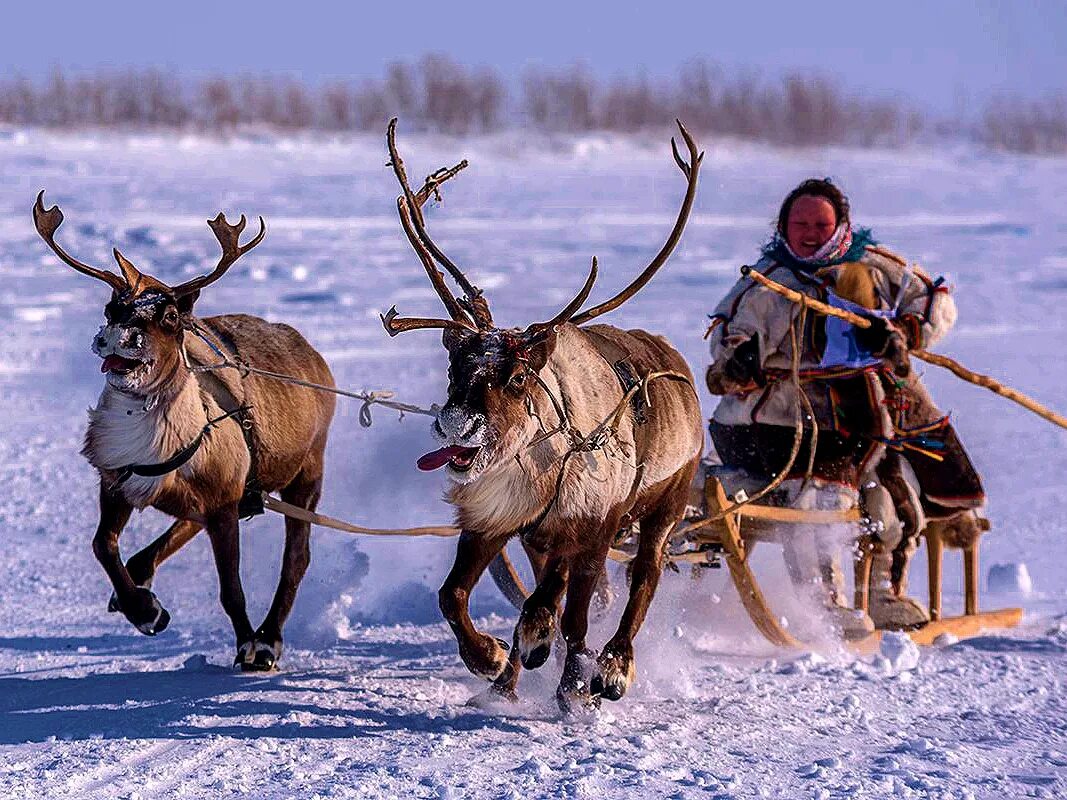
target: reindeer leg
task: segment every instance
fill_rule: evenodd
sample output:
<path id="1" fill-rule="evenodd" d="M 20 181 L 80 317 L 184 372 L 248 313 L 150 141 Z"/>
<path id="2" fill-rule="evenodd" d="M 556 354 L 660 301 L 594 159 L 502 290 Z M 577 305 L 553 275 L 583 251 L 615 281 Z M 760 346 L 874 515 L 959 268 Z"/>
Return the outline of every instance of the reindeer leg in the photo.
<path id="1" fill-rule="evenodd" d="M 530 593 L 521 610 L 520 623 L 514 628 L 512 646 L 509 653 L 508 664 L 492 685 L 492 689 L 497 695 L 512 701 L 517 701 L 516 687 L 523 667 L 523 651 L 520 645 L 520 639 L 525 629 L 521 624 L 524 617 L 531 618 L 525 609 L 535 593 Z M 523 547 L 534 571 L 536 585 L 535 590 L 540 588 L 549 564 L 547 554 L 538 551 L 523 543 Z M 552 604 L 551 629 L 555 632 L 560 603 L 565 585 L 560 587 L 559 595 Z M 530 669 L 536 668 L 542 665 L 550 653 L 552 633 L 545 633 L 545 642 L 544 658 L 535 665 L 530 665 Z M 539 634 L 535 631 L 527 631 L 526 636 L 536 639 Z M 527 648 L 527 654 L 538 647 L 535 644 Z M 540 616 L 540 611 L 532 611 L 533 615 Z"/>
<path id="2" fill-rule="evenodd" d="M 252 648 L 253 630 L 247 614 L 246 603 L 240 576 L 240 548 L 237 504 L 233 503 L 210 515 L 207 521 L 207 531 L 210 538 L 219 579 L 221 603 L 233 626 L 237 647 L 237 655 L 234 663 L 246 670 L 251 664 L 255 655 Z"/>
<path id="3" fill-rule="evenodd" d="M 202 528 L 201 524 L 188 520 L 177 520 L 159 537 L 147 546 L 129 558 L 126 563 L 126 568 L 135 585 L 145 588 L 150 588 L 156 572 L 161 564 L 188 543 Z M 114 612 L 121 610 L 117 594 L 113 592 L 108 605 L 108 612 Z"/>
<path id="4" fill-rule="evenodd" d="M 547 661 L 556 632 L 556 622 L 562 597 L 567 585 L 568 571 L 561 558 L 557 557 L 549 560 L 542 572 L 536 589 L 524 603 L 515 632 L 515 640 L 523 666 L 527 669 L 537 669 Z"/>
<path id="5" fill-rule="evenodd" d="M 633 561 L 629 597 L 616 632 L 604 648 L 598 660 L 599 672 L 593 682 L 592 691 L 608 700 L 616 701 L 622 697 L 633 682 L 635 675 L 633 641 L 643 623 L 649 606 L 655 593 L 662 570 L 666 540 L 674 525 L 682 516 L 689 486 L 693 475 L 693 469 L 684 470 L 679 480 L 667 488 L 662 499 L 640 522 L 640 535 L 637 553 Z"/>
<path id="6" fill-rule="evenodd" d="M 286 536 L 282 570 L 272 605 L 264 621 L 256 632 L 252 643 L 254 659 L 247 669 L 260 670 L 274 669 L 282 653 L 282 630 L 292 608 L 298 588 L 310 563 L 310 523 L 285 517 Z M 316 477 L 308 476 L 303 472 L 288 486 L 281 490 L 281 497 L 283 501 L 314 511 L 321 495 L 322 473 L 320 468 Z"/>
<path id="7" fill-rule="evenodd" d="M 150 590 L 136 585 L 122 561 L 118 543 L 122 532 L 132 512 L 132 507 L 122 495 L 108 492 L 101 483 L 100 502 L 100 518 L 93 542 L 93 551 L 112 583 L 119 607 L 128 620 L 144 634 L 154 635 L 164 630 L 169 624 L 170 616 Z"/>
<path id="8" fill-rule="evenodd" d="M 454 564 L 439 592 L 439 605 L 444 616 L 456 636 L 460 655 L 464 663 L 473 674 L 493 680 L 499 677 L 507 665 L 507 644 L 477 630 L 470 618 L 468 609 L 470 592 L 493 558 L 499 553 L 502 546 L 501 540 L 478 533 L 464 530 L 459 537 Z"/>
<path id="9" fill-rule="evenodd" d="M 567 653 L 563 671 L 556 693 L 557 703 L 564 714 L 599 707 L 599 696 L 590 689 L 596 680 L 596 654 L 587 648 L 586 639 L 588 628 L 589 607 L 599 579 L 610 542 L 616 528 L 611 528 L 611 534 L 599 537 L 602 541 L 595 551 L 582 552 L 571 561 L 569 581 L 567 585 L 566 602 L 561 621 L 562 634 L 567 644 Z"/>

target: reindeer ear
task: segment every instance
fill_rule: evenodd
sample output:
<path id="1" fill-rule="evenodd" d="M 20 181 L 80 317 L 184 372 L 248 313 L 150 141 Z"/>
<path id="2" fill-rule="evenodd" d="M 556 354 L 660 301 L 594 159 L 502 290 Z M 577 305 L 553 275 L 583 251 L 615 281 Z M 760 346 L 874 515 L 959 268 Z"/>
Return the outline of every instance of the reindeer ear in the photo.
<path id="1" fill-rule="evenodd" d="M 554 351 L 557 341 L 557 330 L 553 327 L 540 336 L 526 348 L 526 363 L 532 371 L 539 372 L 544 367 Z"/>
<path id="2" fill-rule="evenodd" d="M 200 295 L 200 290 L 197 290 L 186 295 L 177 298 L 176 303 L 179 312 L 183 314 L 191 313 L 194 304 Z"/>

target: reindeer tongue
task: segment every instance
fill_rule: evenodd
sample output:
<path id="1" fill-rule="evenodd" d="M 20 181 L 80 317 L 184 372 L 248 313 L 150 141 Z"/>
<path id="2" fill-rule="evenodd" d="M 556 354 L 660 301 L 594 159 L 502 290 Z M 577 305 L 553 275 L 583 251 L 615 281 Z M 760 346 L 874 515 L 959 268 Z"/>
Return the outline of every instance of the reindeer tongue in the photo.
<path id="1" fill-rule="evenodd" d="M 101 366 L 101 372 L 106 373 L 117 367 L 122 369 L 126 364 L 127 360 L 120 356 L 115 354 L 110 354 L 103 359 Z"/>
<path id="2" fill-rule="evenodd" d="M 455 456 L 470 450 L 475 449 L 457 445 L 452 445 L 428 453 L 420 457 L 417 462 L 417 466 L 420 470 L 427 471 L 435 470 L 446 464 Z"/>

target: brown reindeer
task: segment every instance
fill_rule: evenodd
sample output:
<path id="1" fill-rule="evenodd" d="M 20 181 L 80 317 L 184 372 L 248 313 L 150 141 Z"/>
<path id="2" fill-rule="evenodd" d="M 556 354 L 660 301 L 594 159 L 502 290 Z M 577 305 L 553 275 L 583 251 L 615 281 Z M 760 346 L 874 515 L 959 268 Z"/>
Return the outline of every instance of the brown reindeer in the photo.
<path id="1" fill-rule="evenodd" d="M 328 365 L 295 329 L 243 314 L 196 319 L 191 310 L 202 289 L 219 279 L 240 256 L 259 244 L 266 230 L 261 217 L 259 233 L 243 247 L 239 242 L 246 218 L 231 226 L 221 213 L 208 223 L 222 246 L 222 256 L 212 273 L 172 287 L 140 271 L 117 250 L 113 251 L 122 275 L 91 267 L 69 256 L 54 238 L 64 216 L 58 207 L 44 209 L 41 192 L 32 212 L 37 231 L 61 260 L 78 271 L 106 282 L 113 290 L 104 312 L 106 321 L 92 342 L 107 378 L 97 406 L 90 410 L 83 454 L 100 473 L 100 518 L 92 548 L 115 588 L 110 610 L 120 610 L 139 631 L 152 636 L 167 628 L 170 617 L 149 587 L 157 567 L 205 527 L 210 538 L 220 582 L 222 606 L 232 621 L 238 650 L 235 662 L 248 671 L 273 669 L 282 652 L 282 629 L 310 559 L 309 524 L 287 518 L 283 566 L 274 601 L 262 625 L 254 630 L 249 621 L 239 571 L 239 503 L 257 498 L 260 491 L 278 490 L 286 501 L 313 510 L 321 493 L 325 444 L 334 409 L 334 396 L 229 370 L 196 373 L 196 367 L 219 362 L 223 356 L 321 384 L 334 385 Z M 177 519 L 159 539 L 122 564 L 118 540 L 133 510 L 150 506 Z"/>
<path id="2" fill-rule="evenodd" d="M 635 282 L 610 300 L 579 314 L 597 275 L 596 258 L 582 291 L 552 319 L 520 329 L 499 329 L 493 323 L 486 298 L 441 251 L 426 232 L 420 207 L 442 182 L 465 165 L 433 174 L 418 193 L 412 191 L 395 144 L 395 119 L 387 134 L 391 163 L 402 188 L 397 207 L 403 227 L 451 318 L 447 319 L 400 319 L 394 307 L 382 320 L 389 334 L 421 328 L 441 328 L 449 359 L 448 399 L 431 427 L 443 446 L 419 459 L 422 470 L 446 466 L 452 485 L 449 495 L 462 529 L 453 566 L 439 592 L 440 608 L 456 635 L 462 660 L 471 671 L 490 680 L 501 695 L 513 697 L 521 666 L 537 668 L 548 659 L 564 595 L 567 601 L 559 624 L 568 650 L 557 697 L 563 710 L 621 698 L 634 678 L 633 643 L 657 586 L 667 534 L 681 516 L 703 447 L 702 416 L 690 372 L 682 356 L 661 336 L 603 325 L 580 328 L 582 324 L 621 305 L 651 278 L 678 243 L 692 205 L 702 155 L 683 126 L 681 130 L 691 158 L 687 165 L 671 141 L 675 159 L 688 181 L 686 196 L 669 240 Z M 468 595 L 487 566 L 516 535 L 533 558 L 538 585 L 523 606 L 509 656 L 507 646 L 475 628 L 468 613 Z M 632 570 L 629 598 L 617 630 L 598 657 L 586 645 L 590 601 L 616 533 L 633 522 L 639 523 L 639 548 Z M 465 297 L 453 298 L 434 260 L 454 276 Z M 629 387 L 656 373 L 669 374 L 644 384 L 631 405 L 623 401 Z"/>

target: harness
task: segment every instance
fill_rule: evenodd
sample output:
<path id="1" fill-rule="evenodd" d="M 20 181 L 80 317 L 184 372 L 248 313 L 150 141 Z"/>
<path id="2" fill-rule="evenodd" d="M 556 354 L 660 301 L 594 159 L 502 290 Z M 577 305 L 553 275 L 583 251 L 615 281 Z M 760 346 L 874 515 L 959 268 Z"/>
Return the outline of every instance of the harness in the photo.
<path id="1" fill-rule="evenodd" d="M 252 406 L 238 401 L 221 381 L 215 381 L 228 398 L 219 396 L 197 378 L 201 390 L 206 391 L 222 406 L 235 405 L 232 409 L 214 418 L 209 418 L 193 441 L 179 449 L 173 456 L 161 462 L 150 464 L 128 464 L 119 469 L 117 479 L 112 485 L 113 490 L 119 488 L 133 476 L 150 477 L 160 477 L 176 471 L 189 462 L 201 448 L 210 432 L 227 419 L 234 419 L 237 423 L 249 455 L 249 466 L 241 498 L 238 502 L 238 516 L 244 520 L 265 513 L 263 494 L 259 480 L 257 465 L 259 448 Z M 225 359 L 226 355 L 203 327 L 191 319 L 187 319 L 183 328 L 197 336 L 218 356 Z M 183 342 L 181 348 L 183 360 L 195 377 L 200 372 L 190 363 Z M 231 344 L 231 357 L 240 358 Z"/>
<path id="2" fill-rule="evenodd" d="M 134 475 L 142 477 L 159 477 L 178 470 L 192 459 L 201 447 L 206 436 L 221 422 L 230 418 L 236 418 L 244 431 L 245 427 L 244 420 L 251 418 L 246 415 L 251 409 L 247 406 L 241 406 L 213 419 L 209 419 L 192 442 L 178 450 L 174 455 L 165 461 L 152 464 L 131 464 L 121 467 L 118 471 L 118 476 L 111 489 L 119 488 Z"/>
<path id="3" fill-rule="evenodd" d="M 560 465 L 551 499 L 532 521 L 518 529 L 516 533 L 525 544 L 540 552 L 544 549 L 534 537 L 559 499 L 569 460 L 577 453 L 590 453 L 606 448 L 610 440 L 617 435 L 619 425 L 626 409 L 630 408 L 635 424 L 642 425 L 648 421 L 647 410 L 651 407 L 648 395 L 648 384 L 657 379 L 679 380 L 691 385 L 689 379 L 683 374 L 668 370 L 651 372 L 642 377 L 637 377 L 628 353 L 607 340 L 602 342 L 615 351 L 610 356 L 622 356 L 614 359 L 597 347 L 597 352 L 612 369 L 624 393 L 612 411 L 586 437 L 571 424 L 564 404 L 537 373 L 527 367 L 528 373 L 541 388 L 549 399 L 559 419 L 558 425 L 536 437 L 526 448 L 532 448 L 559 433 L 564 433 L 571 444 L 560 460 Z M 532 414 L 532 400 L 527 393 L 527 411 Z M 639 476 L 643 471 L 643 465 L 639 464 L 635 468 Z M 631 497 L 639 484 L 635 481 Z"/>

